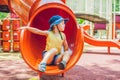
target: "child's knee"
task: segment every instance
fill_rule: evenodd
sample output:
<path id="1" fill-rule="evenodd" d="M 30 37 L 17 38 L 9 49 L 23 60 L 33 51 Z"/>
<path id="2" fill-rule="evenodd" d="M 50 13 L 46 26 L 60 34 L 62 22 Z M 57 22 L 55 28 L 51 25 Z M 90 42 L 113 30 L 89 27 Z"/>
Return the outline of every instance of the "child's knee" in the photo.
<path id="1" fill-rule="evenodd" d="M 72 51 L 69 51 L 69 50 L 65 52 L 65 55 L 71 56 L 72 55 Z"/>
<path id="2" fill-rule="evenodd" d="M 67 55 L 65 56 L 71 56 L 71 53 L 69 52 L 65 54 Z"/>
<path id="3" fill-rule="evenodd" d="M 51 49 L 52 51 L 57 53 L 58 52 L 57 48 L 53 48 Z"/>
<path id="4" fill-rule="evenodd" d="M 54 53 L 56 54 L 58 52 L 57 48 L 53 48 L 51 49 L 47 52 Z"/>

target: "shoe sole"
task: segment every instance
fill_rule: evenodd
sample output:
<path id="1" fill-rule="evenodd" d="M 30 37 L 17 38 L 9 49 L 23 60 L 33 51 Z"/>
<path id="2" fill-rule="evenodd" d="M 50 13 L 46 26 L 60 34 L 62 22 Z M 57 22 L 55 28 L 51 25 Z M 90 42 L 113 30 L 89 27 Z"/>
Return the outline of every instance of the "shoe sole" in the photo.
<path id="1" fill-rule="evenodd" d="M 65 69 L 64 64 L 60 63 L 58 66 L 60 70 L 64 70 Z"/>

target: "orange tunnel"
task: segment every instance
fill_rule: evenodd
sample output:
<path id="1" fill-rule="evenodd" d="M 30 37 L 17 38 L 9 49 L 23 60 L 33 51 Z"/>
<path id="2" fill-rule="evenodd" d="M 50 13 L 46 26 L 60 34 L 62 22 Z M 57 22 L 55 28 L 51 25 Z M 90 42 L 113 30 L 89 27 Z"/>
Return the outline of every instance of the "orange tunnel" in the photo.
<path id="1" fill-rule="evenodd" d="M 47 70 L 46 70 L 45 74 L 49 74 L 51 75 L 56 74 L 63 73 L 69 69 L 74 66 L 79 59 L 82 53 L 83 49 L 84 42 L 83 37 L 82 29 L 77 29 L 76 18 L 74 14 L 70 9 L 70 8 L 66 6 L 63 2 L 65 2 L 65 0 L 37 0 L 33 2 L 32 5 L 28 11 L 29 11 L 29 19 L 28 16 L 26 20 L 19 14 L 21 13 L 17 14 L 20 15 L 24 22 L 28 24 L 29 26 L 37 28 L 43 30 L 47 30 L 49 29 L 49 25 L 48 20 L 49 20 L 51 16 L 56 15 L 60 15 L 65 18 L 69 18 L 69 22 L 66 25 L 65 31 L 64 32 L 66 35 L 68 43 L 70 48 L 73 52 L 72 56 L 70 60 L 67 65 L 67 66 L 65 70 L 60 70 L 55 66 L 47 66 Z M 39 72 L 38 69 L 38 65 L 40 62 L 42 58 L 42 51 L 44 50 L 45 46 L 46 38 L 43 36 L 37 35 L 25 30 L 22 30 L 20 38 L 21 53 L 23 57 L 23 58 L 28 65 L 34 70 Z M 23 15 L 27 16 L 28 13 Z M 12 8 L 12 9 L 16 10 L 18 9 L 13 9 L 16 7 Z M 26 1 L 28 0 L 24 0 L 22 1 Z M 17 0 L 20 1 L 22 0 Z M 17 5 L 19 4 L 18 2 Z M 18 12 L 17 10 L 16 12 Z M 21 12 L 22 14 L 22 11 Z"/>

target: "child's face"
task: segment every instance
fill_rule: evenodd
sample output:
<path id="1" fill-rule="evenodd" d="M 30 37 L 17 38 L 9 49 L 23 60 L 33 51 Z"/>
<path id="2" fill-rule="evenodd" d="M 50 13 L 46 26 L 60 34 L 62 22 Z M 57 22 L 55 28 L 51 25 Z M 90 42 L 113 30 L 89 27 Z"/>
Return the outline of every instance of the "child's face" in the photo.
<path id="1" fill-rule="evenodd" d="M 58 28 L 60 31 L 64 31 L 65 27 L 65 24 L 63 20 L 59 25 L 58 23 Z"/>

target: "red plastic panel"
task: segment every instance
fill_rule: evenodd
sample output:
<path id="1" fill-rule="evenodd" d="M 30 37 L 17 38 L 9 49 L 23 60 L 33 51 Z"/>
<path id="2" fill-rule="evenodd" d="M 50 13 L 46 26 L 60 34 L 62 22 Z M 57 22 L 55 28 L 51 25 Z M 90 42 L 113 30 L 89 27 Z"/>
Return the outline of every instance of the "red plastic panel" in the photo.
<path id="1" fill-rule="evenodd" d="M 10 28 L 10 20 L 7 20 L 7 19 L 3 21 L 2 31 L 3 30 L 9 30 Z"/>
<path id="2" fill-rule="evenodd" d="M 12 29 L 14 30 L 18 30 L 18 29 L 20 26 L 20 20 L 13 20 L 12 23 Z"/>
<path id="3" fill-rule="evenodd" d="M 17 42 L 13 42 L 13 51 L 16 51 L 14 52 L 18 51 L 17 52 L 20 51 L 20 42 L 16 41 Z"/>
<path id="4" fill-rule="evenodd" d="M 94 30 L 106 30 L 106 24 L 100 23 L 95 23 L 94 26 Z"/>
<path id="5" fill-rule="evenodd" d="M 3 45 L 3 41 L 1 39 L 0 41 L 0 46 L 2 46 Z"/>
<path id="6" fill-rule="evenodd" d="M 8 52 L 9 52 L 11 48 L 10 47 L 10 42 L 3 42 L 3 51 Z"/>
<path id="7" fill-rule="evenodd" d="M 15 41 L 19 41 L 20 39 L 20 31 L 13 31 L 13 40 Z"/>
<path id="8" fill-rule="evenodd" d="M 120 23 L 120 15 L 116 15 L 115 17 L 115 21 Z"/>
<path id="9" fill-rule="evenodd" d="M 3 31 L 2 33 L 2 37 L 4 41 L 6 41 L 10 40 L 10 32 L 8 31 Z"/>

